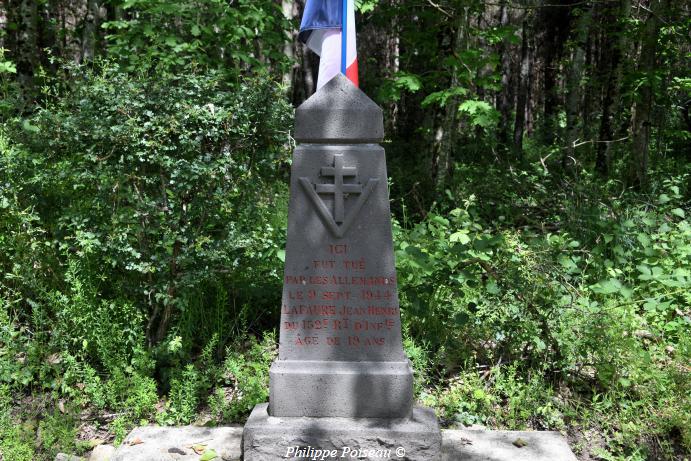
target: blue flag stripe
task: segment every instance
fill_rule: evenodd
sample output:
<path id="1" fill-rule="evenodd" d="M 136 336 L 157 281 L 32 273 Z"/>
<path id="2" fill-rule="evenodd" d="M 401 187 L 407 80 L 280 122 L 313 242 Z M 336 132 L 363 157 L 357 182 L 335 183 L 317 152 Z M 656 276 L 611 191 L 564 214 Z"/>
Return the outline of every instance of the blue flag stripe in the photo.
<path id="1" fill-rule="evenodd" d="M 346 74 L 347 66 L 347 20 L 348 0 L 342 0 L 342 28 L 341 39 L 342 43 L 341 56 L 341 72 L 344 76 Z"/>
<path id="2" fill-rule="evenodd" d="M 342 5 L 346 3 L 345 1 L 331 0 L 307 0 L 304 10 L 300 27 L 299 40 L 306 43 L 313 30 L 324 29 L 340 29 L 342 25 L 344 15 Z"/>

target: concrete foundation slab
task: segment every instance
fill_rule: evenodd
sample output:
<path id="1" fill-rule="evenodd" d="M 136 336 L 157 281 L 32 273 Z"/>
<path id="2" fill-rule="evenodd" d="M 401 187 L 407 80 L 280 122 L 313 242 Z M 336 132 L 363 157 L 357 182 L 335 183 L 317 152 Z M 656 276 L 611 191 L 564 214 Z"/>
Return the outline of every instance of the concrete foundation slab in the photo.
<path id="1" fill-rule="evenodd" d="M 529 431 L 462 430 L 442 430 L 442 461 L 577 461 L 563 436 L 557 432 Z M 200 456 L 196 454 L 188 447 L 195 443 L 204 443 L 209 449 L 213 449 L 222 457 L 214 461 L 241 461 L 241 452 L 242 428 L 152 427 L 141 427 L 136 429 L 126 438 L 126 442 L 117 449 L 112 461 L 168 461 L 181 460 L 198 461 Z M 269 423 L 269 417 L 250 419 L 252 425 L 257 424 L 259 428 L 252 428 L 253 433 L 267 439 L 263 450 L 272 449 L 276 443 L 276 438 L 285 436 L 274 426 L 281 425 L 274 423 L 273 437 Z M 246 456 L 244 461 L 257 461 L 301 458 L 293 458 L 269 457 L 270 453 L 254 455 L 254 450 L 250 456 Z M 520 438 L 526 444 L 520 448 L 513 444 Z M 130 446 L 126 443 L 138 439 L 142 440 L 140 444 Z M 399 460 L 407 458 L 398 458 L 393 451 L 390 460 Z M 185 455 L 176 454 L 177 449 L 185 451 Z M 268 431 L 261 428 L 263 423 L 267 423 Z M 60 459 L 82 459 L 65 457 Z M 409 456 L 410 460 L 427 458 L 413 458 Z"/>
<path id="2" fill-rule="evenodd" d="M 189 426 L 183 427 L 168 427 L 146 426 L 134 429 L 116 451 L 110 461 L 198 461 L 200 456 L 194 449 L 203 447 L 207 450 L 214 450 L 218 456 L 214 461 L 239 461 L 241 457 L 241 441 L 243 428 L 239 427 L 221 427 L 213 428 Z"/>
<path id="3" fill-rule="evenodd" d="M 443 461 L 578 461 L 564 438 L 559 432 L 539 431 L 503 431 L 481 430 L 444 430 L 443 435 Z"/>

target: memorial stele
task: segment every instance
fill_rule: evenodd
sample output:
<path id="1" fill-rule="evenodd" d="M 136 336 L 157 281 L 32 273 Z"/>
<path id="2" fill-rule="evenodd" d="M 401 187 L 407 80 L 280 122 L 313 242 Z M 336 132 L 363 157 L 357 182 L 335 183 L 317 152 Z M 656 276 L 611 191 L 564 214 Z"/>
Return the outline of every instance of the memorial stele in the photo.
<path id="1" fill-rule="evenodd" d="M 279 355 L 270 368 L 270 402 L 255 407 L 243 431 L 244 461 L 258 461 L 288 459 L 441 460 L 441 434 L 433 410 L 414 405 L 412 367 L 402 348 L 401 328 L 384 149 L 378 144 L 383 138 L 383 114 L 381 109 L 343 75 L 338 75 L 296 109 L 294 137 L 298 144 L 293 154 L 281 313 Z"/>

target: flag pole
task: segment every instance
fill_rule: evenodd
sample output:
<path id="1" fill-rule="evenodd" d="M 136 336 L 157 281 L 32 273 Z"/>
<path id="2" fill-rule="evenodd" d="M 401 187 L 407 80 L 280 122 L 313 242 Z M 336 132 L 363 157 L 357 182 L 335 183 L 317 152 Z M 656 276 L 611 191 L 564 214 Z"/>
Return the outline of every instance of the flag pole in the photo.
<path id="1" fill-rule="evenodd" d="M 341 64 L 341 73 L 346 75 L 347 67 L 347 30 L 348 0 L 342 0 L 342 29 Z"/>

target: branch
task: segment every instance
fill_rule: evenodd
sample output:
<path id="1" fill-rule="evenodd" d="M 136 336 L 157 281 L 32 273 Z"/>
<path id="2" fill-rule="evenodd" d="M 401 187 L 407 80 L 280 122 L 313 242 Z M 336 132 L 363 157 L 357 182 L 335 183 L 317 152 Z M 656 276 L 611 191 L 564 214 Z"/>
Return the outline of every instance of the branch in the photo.
<path id="1" fill-rule="evenodd" d="M 453 17 L 450 13 L 445 10 L 439 5 L 435 3 L 431 0 L 427 0 L 428 3 L 435 8 L 448 17 L 451 18 Z"/>
<path id="2" fill-rule="evenodd" d="M 630 136 L 626 136 L 615 140 L 591 140 L 579 142 L 578 138 L 573 142 L 572 147 L 573 148 L 579 147 L 586 144 L 593 143 L 609 143 L 620 142 L 628 139 L 629 137 Z"/>

